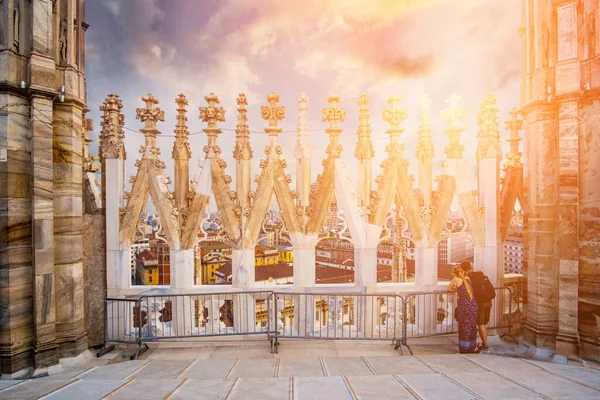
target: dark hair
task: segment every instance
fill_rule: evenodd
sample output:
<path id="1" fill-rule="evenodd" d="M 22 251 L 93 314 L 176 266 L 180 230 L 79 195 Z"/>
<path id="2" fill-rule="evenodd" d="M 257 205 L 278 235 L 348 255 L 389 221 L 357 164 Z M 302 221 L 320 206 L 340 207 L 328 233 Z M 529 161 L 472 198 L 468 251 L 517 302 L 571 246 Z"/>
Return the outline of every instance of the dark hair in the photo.
<path id="1" fill-rule="evenodd" d="M 471 263 L 468 261 L 462 261 L 460 264 L 461 269 L 465 272 L 469 272 L 471 269 Z"/>

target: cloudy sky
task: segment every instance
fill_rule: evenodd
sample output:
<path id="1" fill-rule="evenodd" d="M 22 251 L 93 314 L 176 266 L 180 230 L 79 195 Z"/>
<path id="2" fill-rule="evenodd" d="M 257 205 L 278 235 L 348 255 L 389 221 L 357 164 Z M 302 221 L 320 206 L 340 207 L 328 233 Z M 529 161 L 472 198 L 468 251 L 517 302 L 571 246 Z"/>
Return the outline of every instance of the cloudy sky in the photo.
<path id="1" fill-rule="evenodd" d="M 236 124 L 235 97 L 242 92 L 248 96 L 251 138 L 255 156 L 253 175 L 259 172 L 257 165 L 267 141 L 259 109 L 270 92 L 278 93 L 286 110 L 286 118 L 280 125 L 287 131 L 294 131 L 297 123 L 297 99 L 300 92 L 307 92 L 309 99 L 309 121 L 313 151 L 313 176 L 320 172 L 327 140 L 320 114 L 329 94 L 338 94 L 347 113 L 341 140 L 350 175 L 356 176 L 353 158 L 358 122 L 358 98 L 364 92 L 370 96 L 371 119 L 376 155 L 373 174 L 378 173 L 387 140 L 381 114 L 390 95 L 402 95 L 402 105 L 408 109 L 408 120 L 404 122 L 405 157 L 414 160 L 418 122 L 419 98 L 425 92 L 432 97 L 431 111 L 436 149 L 436 166 L 443 159 L 447 138 L 442 132 L 446 128 L 439 115 L 453 91 L 462 97 L 461 103 L 468 113 L 462 140 L 466 149 L 464 157 L 474 161 L 477 129 L 476 118 L 480 103 L 486 93 L 494 94 L 501 110 L 500 121 L 502 130 L 509 110 L 518 105 L 521 73 L 520 26 L 520 0 L 112 0 L 86 0 L 86 20 L 90 25 L 86 37 L 86 70 L 89 108 L 96 127 L 93 137 L 97 137 L 100 129 L 98 108 L 108 93 L 117 93 L 123 100 L 126 127 L 135 131 L 142 126 L 135 118 L 135 108 L 142 106 L 141 96 L 151 93 L 160 100 L 160 106 L 166 113 L 165 122 L 158 125 L 164 135 L 173 135 L 177 93 L 184 93 L 189 99 L 188 114 L 190 133 L 200 132 L 203 127 L 197 108 L 206 104 L 203 97 L 210 92 L 217 93 L 227 113 L 223 128 L 234 129 Z M 134 174 L 133 165 L 143 137 L 128 129 L 126 135 L 128 175 Z M 295 132 L 280 135 L 289 173 L 294 176 L 293 147 Z M 193 154 L 192 173 L 198 171 L 197 158 L 202 156 L 206 137 L 203 133 L 190 136 Z M 231 161 L 235 133 L 227 130 L 219 138 L 224 158 Z M 158 138 L 163 160 L 168 164 L 167 173 L 172 176 L 170 157 L 173 137 Z M 228 173 L 234 177 L 233 163 L 229 162 Z"/>

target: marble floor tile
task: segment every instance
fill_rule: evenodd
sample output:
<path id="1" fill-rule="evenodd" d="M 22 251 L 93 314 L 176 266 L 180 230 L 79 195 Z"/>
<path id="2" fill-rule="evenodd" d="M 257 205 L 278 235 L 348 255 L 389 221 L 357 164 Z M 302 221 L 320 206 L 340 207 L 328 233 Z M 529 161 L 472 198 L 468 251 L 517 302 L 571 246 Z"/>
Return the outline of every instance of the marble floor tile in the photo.
<path id="1" fill-rule="evenodd" d="M 184 379 L 157 379 L 150 382 L 147 380 L 134 380 L 130 383 L 120 388 L 110 396 L 110 400 L 159 400 L 163 399 L 172 392 L 177 389 L 177 387 L 183 383 Z"/>
<path id="2" fill-rule="evenodd" d="M 476 393 L 485 399 L 538 399 L 539 395 L 532 391 L 524 387 L 503 378 L 491 372 L 484 371 L 473 373 L 448 373 L 448 376 L 460 384 L 466 387 L 470 390 Z"/>
<path id="3" fill-rule="evenodd" d="M 459 386 L 449 380 L 441 374 L 433 373 L 429 374 L 408 374 L 398 375 L 402 380 L 408 384 L 410 388 L 416 392 L 421 397 L 425 399 L 437 399 L 452 400 L 473 399 L 473 395 Z"/>
<path id="4" fill-rule="evenodd" d="M 389 376 L 353 376 L 347 378 L 352 390 L 357 397 L 362 400 L 393 400 L 414 399 L 414 397 L 395 377 L 387 375 Z"/>
<path id="5" fill-rule="evenodd" d="M 20 383 L 24 383 L 24 381 L 22 380 L 0 380 L 0 390 L 2 390 Z"/>
<path id="6" fill-rule="evenodd" d="M 344 376 L 342 375 L 351 376 L 370 376 L 374 375 L 373 371 L 369 367 L 360 357 L 342 357 L 338 358 L 325 358 L 324 361 L 329 376 Z"/>
<path id="7" fill-rule="evenodd" d="M 231 370 L 236 360 L 234 359 L 211 359 L 209 360 L 199 360 L 190 365 L 180 377 L 182 378 L 199 379 L 197 380 L 206 379 L 225 379 L 227 375 Z"/>
<path id="8" fill-rule="evenodd" d="M 75 378 L 79 378 L 83 374 L 94 369 L 93 367 L 89 367 L 85 368 L 69 366 L 61 366 L 61 367 L 51 372 L 47 379 L 54 380 L 62 380 L 60 381 L 69 380 Z"/>
<path id="9" fill-rule="evenodd" d="M 468 355 L 461 356 L 492 369 L 500 372 L 505 371 L 513 371 L 517 370 L 522 371 L 539 371 L 541 368 L 523 361 L 522 359 L 507 357 L 502 357 L 484 354 L 470 354 Z"/>
<path id="10" fill-rule="evenodd" d="M 402 357 L 366 357 L 367 362 L 376 370 L 379 375 L 403 374 L 408 373 L 412 374 L 425 373 L 429 374 L 434 372 L 436 372 L 414 357 L 404 356 Z"/>
<path id="11" fill-rule="evenodd" d="M 124 379 L 138 370 L 148 363 L 148 361 L 135 360 L 120 363 L 112 364 L 94 368 L 79 376 L 82 380 L 90 379 L 111 380 Z"/>
<path id="12" fill-rule="evenodd" d="M 214 348 L 201 348 L 182 348 L 162 349 L 158 349 L 149 356 L 148 359 L 159 360 L 167 360 L 190 359 L 208 359 L 214 351 Z"/>
<path id="13" fill-rule="evenodd" d="M 538 391 L 554 398 L 592 399 L 596 399 L 600 398 L 600 391 L 589 388 L 552 374 L 539 370 L 541 371 L 531 371 L 524 373 L 521 371 L 508 371 L 503 374 L 512 379 L 522 383 Z"/>
<path id="14" fill-rule="evenodd" d="M 483 368 L 461 357 L 461 354 L 449 355 L 441 354 L 443 355 L 429 355 L 417 356 L 422 360 L 434 367 L 445 373 L 454 372 L 461 372 L 465 373 L 470 372 L 481 372 L 485 370 Z"/>
<path id="15" fill-rule="evenodd" d="M 80 380 L 76 382 L 52 393 L 45 399 L 58 400 L 87 399 L 91 400 L 100 399 L 127 383 L 127 381 L 121 380 Z"/>
<path id="16" fill-rule="evenodd" d="M 344 342 L 342 343 L 336 342 L 336 348 L 339 357 L 384 356 L 400 356 L 400 352 L 398 350 L 394 350 L 394 345 L 389 342 L 373 344 L 368 344 L 348 342 Z"/>
<path id="17" fill-rule="evenodd" d="M 336 357 L 338 356 L 338 352 L 336 348 L 336 344 L 332 341 L 303 341 L 305 342 L 280 340 L 277 357 L 285 359 L 302 358 Z"/>
<path id="18" fill-rule="evenodd" d="M 1 391 L 0 392 L 0 398 L 3 400 L 31 400 L 39 398 L 75 382 L 71 380 L 67 381 L 52 380 L 45 378 L 39 378 L 41 379 L 28 380 L 22 384 L 10 387 Z"/>
<path id="19" fill-rule="evenodd" d="M 535 367 L 537 366 L 552 373 L 560 375 L 568 379 L 585 383 L 585 384 L 594 386 L 600 389 L 600 370 L 576 365 L 567 365 L 542 362 L 533 362 Z M 525 364 L 526 362 L 519 360 Z"/>
<path id="20" fill-rule="evenodd" d="M 195 361 L 193 360 L 154 360 L 149 363 L 143 368 L 137 371 L 137 372 L 131 376 L 136 379 L 174 379 Z"/>
<path id="21" fill-rule="evenodd" d="M 228 398 L 228 400 L 289 400 L 290 396 L 290 378 L 264 378 L 260 379 L 238 379 L 231 394 Z"/>
<path id="22" fill-rule="evenodd" d="M 293 387 L 295 400 L 349 400 L 353 398 L 350 391 L 347 386 L 342 377 L 300 377 L 293 380 L 294 388 Z"/>
<path id="23" fill-rule="evenodd" d="M 216 347 L 209 357 L 211 359 L 226 359 L 249 358 L 277 358 L 277 354 L 270 354 L 270 344 L 266 340 L 264 345 L 260 347 L 252 347 L 248 346 L 241 349 L 234 346 L 230 346 Z"/>
<path id="24" fill-rule="evenodd" d="M 169 400 L 186 400 L 190 399 L 207 400 L 223 400 L 235 382 L 235 380 L 214 379 L 208 380 L 198 380 L 188 379 L 176 390 L 171 394 Z"/>
<path id="25" fill-rule="evenodd" d="M 289 377 L 293 376 L 300 377 L 323 377 L 324 375 L 320 359 L 318 358 L 301 358 L 297 359 L 282 359 L 280 363 L 279 372 L 279 377 Z"/>
<path id="26" fill-rule="evenodd" d="M 237 377 L 242 378 L 273 378 L 275 375 L 276 359 L 239 359 L 228 377 L 233 378 Z"/>

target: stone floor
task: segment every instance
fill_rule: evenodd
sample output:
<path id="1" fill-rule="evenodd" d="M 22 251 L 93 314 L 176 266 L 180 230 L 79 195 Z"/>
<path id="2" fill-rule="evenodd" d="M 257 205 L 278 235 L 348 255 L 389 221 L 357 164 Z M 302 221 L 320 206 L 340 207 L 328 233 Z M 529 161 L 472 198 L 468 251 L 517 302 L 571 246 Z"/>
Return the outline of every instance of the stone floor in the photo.
<path id="1" fill-rule="evenodd" d="M 278 354 L 270 355 L 268 342 L 257 342 L 200 344 L 187 342 L 163 343 L 142 355 L 139 361 L 121 361 L 120 351 L 95 360 L 91 353 L 72 359 L 62 360 L 60 365 L 51 369 L 47 377 L 22 381 L 0 381 L 0 399 L 156 399 L 242 399 L 246 400 L 293 399 L 445 399 L 600 399 L 600 366 L 575 362 L 565 365 L 490 354 L 458 355 L 454 338 L 432 338 L 413 342 L 414 357 L 405 352 L 403 356 L 388 343 L 326 341 L 310 342 L 282 342 Z M 493 353 L 504 353 L 507 346 L 496 339 L 492 348 Z"/>

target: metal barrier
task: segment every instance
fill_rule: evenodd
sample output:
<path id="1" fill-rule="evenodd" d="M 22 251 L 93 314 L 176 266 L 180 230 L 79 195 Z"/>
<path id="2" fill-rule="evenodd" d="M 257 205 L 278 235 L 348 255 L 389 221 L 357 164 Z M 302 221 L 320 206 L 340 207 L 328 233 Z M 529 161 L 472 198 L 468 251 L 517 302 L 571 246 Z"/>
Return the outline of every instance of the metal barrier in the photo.
<path id="1" fill-rule="evenodd" d="M 403 320 L 403 300 L 401 296 L 390 294 L 334 293 L 281 293 L 277 292 L 272 294 L 273 298 L 274 312 L 270 317 L 272 327 L 269 334 L 271 342 L 271 351 L 277 353 L 280 339 L 321 339 L 344 340 L 388 340 L 394 343 L 402 344 Z"/>
<path id="2" fill-rule="evenodd" d="M 139 298 L 141 325 L 140 337 L 142 341 L 151 341 L 165 339 L 263 334 L 268 334 L 269 324 L 268 314 L 271 291 L 259 291 L 255 292 L 233 292 L 201 294 L 155 295 L 143 296 Z"/>
<path id="3" fill-rule="evenodd" d="M 114 349 L 108 343 L 138 344 L 138 349 L 131 359 L 135 358 L 147 349 L 144 342 L 173 339 L 265 334 L 271 344 L 271 353 L 278 353 L 279 339 L 385 340 L 389 341 L 402 351 L 403 345 L 413 354 L 407 339 L 457 333 L 458 323 L 454 317 L 457 296 L 455 292 L 408 293 L 403 296 L 392 294 L 278 292 L 270 291 L 248 291 L 198 294 L 184 294 L 144 295 L 136 299 L 126 298 L 108 298 L 105 302 L 105 347 L 96 353 L 98 357 Z M 496 288 L 488 329 L 507 329 L 503 336 L 511 336 L 514 310 L 519 310 L 513 306 L 514 299 L 512 287 Z"/>

